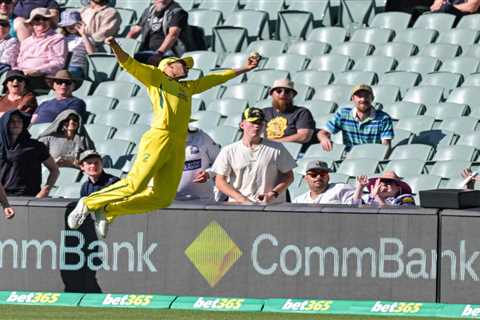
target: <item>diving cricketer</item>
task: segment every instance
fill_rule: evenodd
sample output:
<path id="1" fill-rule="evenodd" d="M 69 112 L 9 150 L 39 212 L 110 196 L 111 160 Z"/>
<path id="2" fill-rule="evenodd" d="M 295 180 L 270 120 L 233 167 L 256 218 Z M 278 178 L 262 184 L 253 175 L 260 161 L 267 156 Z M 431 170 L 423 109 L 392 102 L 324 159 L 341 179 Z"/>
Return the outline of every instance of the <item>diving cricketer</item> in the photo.
<path id="1" fill-rule="evenodd" d="M 95 228 L 98 235 L 103 238 L 107 236 L 108 226 L 117 216 L 143 213 L 168 206 L 175 197 L 177 188 L 183 171 L 186 138 L 188 134 L 188 125 L 191 113 L 191 96 L 200 93 L 225 82 L 239 75 L 256 68 L 261 57 L 257 54 L 252 54 L 248 59 L 244 67 L 239 69 L 230 69 L 209 74 L 196 80 L 182 81 L 187 75 L 193 64 L 193 59 L 189 57 L 178 58 L 174 57 L 164 58 L 157 67 L 140 63 L 135 60 L 122 49 L 113 37 L 109 37 L 104 42 L 112 48 L 121 67 L 141 82 L 147 89 L 153 107 L 153 118 L 151 127 L 141 138 L 136 159 L 127 177 L 101 190 L 79 200 L 75 208 L 68 216 L 68 226 L 72 229 L 78 229 L 89 214 L 95 214 Z M 147 184 L 153 178 L 153 187 Z"/>

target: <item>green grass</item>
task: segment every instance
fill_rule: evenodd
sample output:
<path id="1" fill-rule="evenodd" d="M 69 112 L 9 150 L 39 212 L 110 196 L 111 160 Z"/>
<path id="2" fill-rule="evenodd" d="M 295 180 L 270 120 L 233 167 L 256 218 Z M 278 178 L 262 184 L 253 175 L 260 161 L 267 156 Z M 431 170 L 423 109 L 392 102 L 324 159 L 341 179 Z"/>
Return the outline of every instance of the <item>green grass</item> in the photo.
<path id="1" fill-rule="evenodd" d="M 399 317 L 379 317 L 357 316 L 333 316 L 329 315 L 323 316 L 282 313 L 219 312 L 193 311 L 165 310 L 131 309 L 96 308 L 75 307 L 50 307 L 1 305 L 0 308 L 0 319 L 11 320 L 28 320 L 33 319 L 52 320 L 56 319 L 81 320 L 107 320 L 135 320 L 148 319 L 177 320 L 195 319 L 196 320 L 248 320 L 252 319 L 257 320 L 284 320 L 288 319 L 297 320 L 325 320 L 329 319 L 334 320 L 379 320 L 383 319 L 396 320 L 406 320 L 421 319 L 423 318 Z"/>

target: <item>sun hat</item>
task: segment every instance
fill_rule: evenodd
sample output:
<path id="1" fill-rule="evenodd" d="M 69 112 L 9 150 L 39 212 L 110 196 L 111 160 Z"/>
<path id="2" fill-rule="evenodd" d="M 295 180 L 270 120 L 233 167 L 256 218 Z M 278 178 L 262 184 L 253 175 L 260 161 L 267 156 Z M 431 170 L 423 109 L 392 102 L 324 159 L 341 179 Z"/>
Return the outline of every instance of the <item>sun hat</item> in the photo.
<path id="1" fill-rule="evenodd" d="M 74 77 L 72 75 L 68 70 L 63 69 L 58 71 L 55 75 L 46 76 L 45 78 L 49 86 L 53 88 L 53 84 L 54 80 L 68 80 L 73 82 L 74 86 L 74 90 L 78 88 L 80 85 L 81 80 Z"/>
<path id="2" fill-rule="evenodd" d="M 295 94 L 296 96 L 297 92 L 294 88 L 294 82 L 290 80 L 286 79 L 278 79 L 276 80 L 275 80 L 269 92 L 270 96 L 274 90 L 278 88 L 284 88 L 292 90 Z"/>
<path id="3" fill-rule="evenodd" d="M 400 193 L 403 194 L 411 194 L 412 190 L 410 186 L 405 182 L 401 180 L 401 179 L 395 172 L 391 170 L 388 170 L 384 172 L 382 176 L 370 178 L 367 187 L 370 192 L 373 188 L 377 179 L 395 181 L 401 190 Z"/>
<path id="4" fill-rule="evenodd" d="M 74 25 L 82 21 L 81 17 L 80 12 L 76 11 L 65 11 L 61 13 L 61 20 L 58 24 L 58 26 L 62 27 L 66 27 Z"/>
<path id="5" fill-rule="evenodd" d="M 25 23 L 31 24 L 35 17 L 40 16 L 51 19 L 51 18 L 55 17 L 55 15 L 50 9 L 41 7 L 39 8 L 33 9 L 30 13 L 29 19 L 25 21 L 27 22 Z"/>

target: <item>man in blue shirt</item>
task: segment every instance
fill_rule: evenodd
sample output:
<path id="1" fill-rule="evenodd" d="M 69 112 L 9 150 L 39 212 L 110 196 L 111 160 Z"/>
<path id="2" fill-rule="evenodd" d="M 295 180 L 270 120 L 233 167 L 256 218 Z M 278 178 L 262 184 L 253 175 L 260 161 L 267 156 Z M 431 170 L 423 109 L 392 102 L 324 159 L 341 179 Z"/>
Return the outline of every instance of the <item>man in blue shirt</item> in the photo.
<path id="1" fill-rule="evenodd" d="M 85 123 L 87 117 L 86 106 L 85 102 L 83 100 L 73 96 L 72 93 L 78 83 L 67 70 L 59 70 L 54 77 L 46 77 L 49 84 L 53 89 L 56 98 L 45 101 L 39 105 L 32 117 L 32 123 L 46 123 L 53 122 L 59 113 L 70 108 L 80 114 L 84 123 Z"/>
<path id="2" fill-rule="evenodd" d="M 343 141 L 346 152 L 350 151 L 353 146 L 361 144 L 374 143 L 391 146 L 391 141 L 394 136 L 392 120 L 388 114 L 380 110 L 376 110 L 372 104 L 374 97 L 372 88 L 367 85 L 363 84 L 354 87 L 352 91 L 352 100 L 354 108 L 348 107 L 342 108 L 336 112 L 334 118 L 330 119 L 324 127 L 316 134 L 322 146 L 325 151 L 331 151 L 333 147 L 331 139 L 331 135 L 342 131 Z"/>
<path id="3" fill-rule="evenodd" d="M 88 178 L 86 182 L 84 182 L 81 188 L 80 195 L 81 197 L 85 197 L 107 186 L 119 181 L 119 178 L 110 174 L 106 173 L 103 169 L 103 165 L 101 156 L 96 151 L 92 150 L 88 150 L 81 153 L 79 158 L 80 164 L 81 169 Z"/>

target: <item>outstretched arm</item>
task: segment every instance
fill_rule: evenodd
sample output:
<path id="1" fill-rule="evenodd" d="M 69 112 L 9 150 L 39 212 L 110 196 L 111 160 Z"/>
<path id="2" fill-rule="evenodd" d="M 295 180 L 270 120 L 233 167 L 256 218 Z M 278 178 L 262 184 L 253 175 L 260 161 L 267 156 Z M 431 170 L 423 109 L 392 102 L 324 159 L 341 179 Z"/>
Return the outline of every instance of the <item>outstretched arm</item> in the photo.
<path id="1" fill-rule="evenodd" d="M 222 72 L 215 72 L 207 75 L 196 80 L 190 81 L 190 83 L 192 90 L 192 94 L 200 93 L 209 89 L 215 86 L 223 83 L 239 75 L 243 74 L 252 70 L 257 67 L 259 62 L 261 58 L 259 55 L 252 55 L 248 58 L 244 67 L 235 69 L 226 70 Z"/>
<path id="2" fill-rule="evenodd" d="M 120 46 L 114 37 L 108 37 L 104 42 L 111 47 L 121 67 L 125 69 L 129 73 L 141 82 L 146 86 L 150 86 L 151 85 L 159 87 L 165 77 L 164 73 L 154 66 L 143 64 L 137 61 L 127 54 Z"/>

